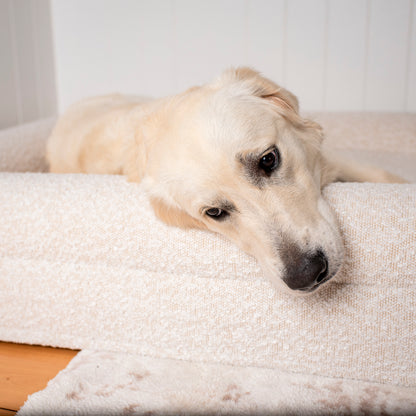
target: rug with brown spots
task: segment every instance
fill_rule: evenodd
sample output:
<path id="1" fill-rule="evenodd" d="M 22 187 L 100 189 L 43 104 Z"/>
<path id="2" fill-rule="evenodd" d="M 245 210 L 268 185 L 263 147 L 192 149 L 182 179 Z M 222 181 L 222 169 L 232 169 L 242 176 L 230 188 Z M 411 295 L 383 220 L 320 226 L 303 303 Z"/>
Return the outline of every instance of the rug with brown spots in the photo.
<path id="1" fill-rule="evenodd" d="M 252 367 L 243 367 L 146 357 L 132 354 L 84 350 L 77 355 L 65 369 L 49 382 L 47 388 L 30 396 L 17 416 L 44 415 L 212 415 L 344 415 L 416 415 L 416 389 L 397 385 L 374 383 L 358 380 L 335 378 L 285 372 L 275 369 Z"/>

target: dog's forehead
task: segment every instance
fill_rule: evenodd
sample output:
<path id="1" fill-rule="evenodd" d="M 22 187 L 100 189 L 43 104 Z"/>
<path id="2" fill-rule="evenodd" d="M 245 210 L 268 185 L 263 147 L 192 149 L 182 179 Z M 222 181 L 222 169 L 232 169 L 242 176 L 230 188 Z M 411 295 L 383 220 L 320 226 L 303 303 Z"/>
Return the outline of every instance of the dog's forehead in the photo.
<path id="1" fill-rule="evenodd" d="M 208 98 L 199 109 L 200 115 L 199 120 L 203 126 L 201 131 L 206 141 L 216 148 L 240 149 L 261 146 L 260 141 L 269 141 L 277 136 L 279 128 L 282 124 L 282 119 L 273 109 L 270 103 L 257 97 L 240 95 L 234 96 L 229 96 L 217 93 Z"/>
<path id="2" fill-rule="evenodd" d="M 283 119 L 266 103 L 256 97 L 239 96 L 235 97 L 226 97 L 216 94 L 206 94 L 197 100 L 192 96 L 182 101 L 180 106 L 176 107 L 170 123 L 173 127 L 164 138 L 163 142 L 165 147 L 169 149 L 168 153 L 172 164 L 172 157 L 185 165 L 195 167 L 199 173 L 204 169 L 213 170 L 232 164 L 238 155 L 245 154 L 253 150 L 258 151 L 266 150 L 273 144 L 278 144 L 279 138 L 285 129 Z"/>

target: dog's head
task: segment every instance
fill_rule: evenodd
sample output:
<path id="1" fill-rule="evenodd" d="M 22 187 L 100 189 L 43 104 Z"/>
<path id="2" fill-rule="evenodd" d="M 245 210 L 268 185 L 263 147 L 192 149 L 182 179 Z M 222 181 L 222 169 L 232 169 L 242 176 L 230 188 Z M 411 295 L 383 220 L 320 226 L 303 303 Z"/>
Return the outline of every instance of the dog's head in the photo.
<path id="1" fill-rule="evenodd" d="M 147 120 L 148 137 L 142 161 L 145 167 L 143 178 L 148 187 L 156 214 L 169 225 L 204 228 L 224 235 L 258 260 L 267 276 L 276 284 L 303 293 L 312 292 L 335 275 L 342 261 L 343 253 L 341 239 L 334 215 L 321 194 L 323 162 L 320 147 L 323 135 L 320 126 L 299 116 L 297 99 L 291 93 L 247 68 L 226 71 L 215 83 L 193 89 L 173 98 Z"/>

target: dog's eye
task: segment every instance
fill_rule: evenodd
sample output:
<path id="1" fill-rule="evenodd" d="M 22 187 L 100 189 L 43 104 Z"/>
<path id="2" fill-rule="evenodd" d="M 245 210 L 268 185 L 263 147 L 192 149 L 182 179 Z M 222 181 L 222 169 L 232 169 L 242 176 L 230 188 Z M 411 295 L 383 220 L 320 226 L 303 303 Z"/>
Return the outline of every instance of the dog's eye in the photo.
<path id="1" fill-rule="evenodd" d="M 280 162 L 280 156 L 277 148 L 274 148 L 274 149 L 263 156 L 261 158 L 258 165 L 260 169 L 264 171 L 267 175 L 270 175 L 278 166 Z"/>
<path id="2" fill-rule="evenodd" d="M 219 208 L 210 208 L 205 211 L 205 213 L 206 215 L 216 220 L 221 220 L 228 216 L 229 214 L 228 212 Z"/>

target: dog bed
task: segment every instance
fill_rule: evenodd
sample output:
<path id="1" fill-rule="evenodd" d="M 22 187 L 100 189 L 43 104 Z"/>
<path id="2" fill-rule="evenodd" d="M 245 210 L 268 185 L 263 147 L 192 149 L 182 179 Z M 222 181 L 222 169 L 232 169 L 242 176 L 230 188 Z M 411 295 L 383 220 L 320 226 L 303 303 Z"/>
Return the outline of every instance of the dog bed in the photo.
<path id="1" fill-rule="evenodd" d="M 317 293 L 305 298 L 277 292 L 263 276 L 255 260 L 218 235 L 198 230 L 182 230 L 165 226 L 155 218 L 140 184 L 128 183 L 123 177 L 103 175 L 56 175 L 45 173 L 44 147 L 54 120 L 45 120 L 4 131 L 0 134 L 0 330 L 0 340 L 136 355 L 156 360 L 181 360 L 185 363 L 265 369 L 294 374 L 385 385 L 416 394 L 416 184 L 332 184 L 323 191 L 337 215 L 345 242 L 346 261 L 337 278 Z M 311 115 L 327 129 L 327 143 L 356 158 L 367 159 L 412 181 L 416 181 L 416 114 L 319 113 Z"/>

